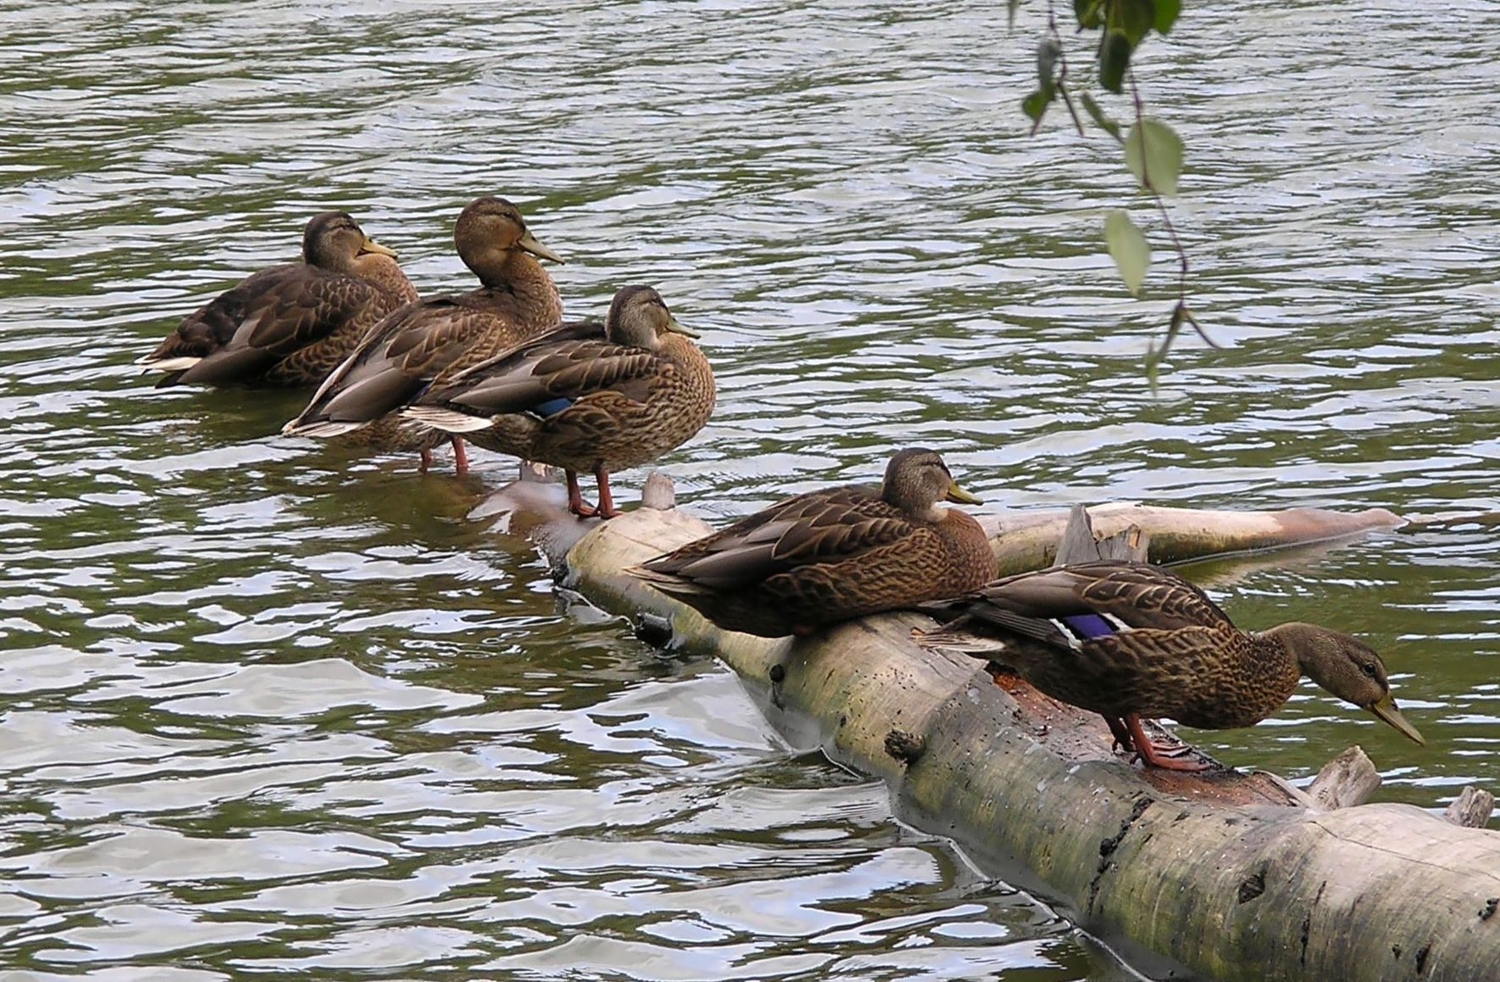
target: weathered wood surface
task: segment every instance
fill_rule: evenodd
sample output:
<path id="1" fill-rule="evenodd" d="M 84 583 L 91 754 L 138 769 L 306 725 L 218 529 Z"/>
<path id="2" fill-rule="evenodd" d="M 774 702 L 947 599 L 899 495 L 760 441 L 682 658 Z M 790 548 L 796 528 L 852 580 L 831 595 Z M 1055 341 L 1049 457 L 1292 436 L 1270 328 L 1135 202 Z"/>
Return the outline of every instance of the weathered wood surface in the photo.
<path id="1" fill-rule="evenodd" d="M 1490 792 L 1470 786 L 1463 788 L 1458 797 L 1445 809 L 1445 819 L 1455 824 L 1467 827 L 1484 828 L 1488 823 L 1494 807 L 1494 797 Z"/>
<path id="2" fill-rule="evenodd" d="M 1102 536 L 1111 536 L 1134 524 L 1150 537 L 1152 561 L 1164 564 L 1202 556 L 1241 552 L 1332 540 L 1380 529 L 1397 529 L 1407 520 L 1383 508 L 1348 513 L 1299 508 L 1275 512 L 1200 510 L 1127 504 L 1107 504 L 1088 508 L 1095 530 Z M 994 541 L 1002 575 L 1050 566 L 1068 521 L 1068 511 L 1038 510 L 976 516 Z"/>
<path id="3" fill-rule="evenodd" d="M 1321 810 L 1332 810 L 1364 804 L 1383 782 L 1373 763 L 1360 747 L 1355 746 L 1345 750 L 1322 768 L 1308 789 L 1311 805 Z"/>
<path id="4" fill-rule="evenodd" d="M 910 641 L 910 627 L 932 623 L 918 614 L 892 614 L 848 624 L 808 640 L 769 640 L 720 631 L 695 612 L 624 574 L 622 569 L 704 534 L 709 526 L 683 512 L 641 509 L 607 523 L 544 522 L 537 532 L 555 560 L 567 549 L 568 584 L 605 610 L 670 617 L 677 644 L 718 655 L 739 674 L 766 714 L 794 745 L 820 747 L 834 760 L 886 780 L 902 818 L 951 837 L 991 872 L 1037 893 L 1156 977 L 1255 980 L 1466 982 L 1500 977 L 1500 833 L 1450 824 L 1412 806 L 1374 803 L 1324 812 L 1274 775 L 1225 772 L 1197 775 L 1137 770 L 1112 752 L 1110 735 L 1097 717 L 1050 700 L 1015 678 L 996 686 L 975 660 L 918 648 Z M 1290 544 L 1401 524 L 1389 512 L 1256 514 L 1120 508 L 1119 527 L 1136 523 L 1173 557 Z M 1005 518 L 998 554 L 1041 566 L 1067 517 L 1059 514 Z M 1116 508 L 1090 510 L 1102 534 L 1113 533 Z"/>

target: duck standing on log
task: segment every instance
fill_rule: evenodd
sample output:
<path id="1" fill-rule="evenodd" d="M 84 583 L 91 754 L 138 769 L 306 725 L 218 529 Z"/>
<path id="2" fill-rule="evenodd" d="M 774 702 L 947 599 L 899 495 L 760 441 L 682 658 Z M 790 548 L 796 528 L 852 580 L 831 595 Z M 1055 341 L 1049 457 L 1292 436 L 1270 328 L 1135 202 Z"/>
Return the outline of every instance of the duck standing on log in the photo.
<path id="1" fill-rule="evenodd" d="M 1357 638 L 1323 627 L 1293 621 L 1261 632 L 1241 632 L 1203 591 L 1163 568 L 1139 562 L 1101 561 L 1052 568 L 999 579 L 968 595 L 921 605 L 948 625 L 916 636 L 924 647 L 962 650 L 1005 666 L 1051 697 L 1103 715 L 1121 747 L 1134 750 L 1146 766 L 1188 771 L 1206 770 L 1209 764 L 1175 759 L 1145 736 L 1140 719 L 1166 717 L 1199 729 L 1250 727 L 1282 707 L 1304 674 L 1327 691 L 1370 712 L 1420 745 L 1425 740 L 1397 709 L 1380 656 Z"/>
<path id="2" fill-rule="evenodd" d="M 694 436 L 708 420 L 715 402 L 715 384 L 709 362 L 690 339 L 698 336 L 678 323 L 657 291 L 649 286 L 628 286 L 616 292 L 603 325 L 596 321 L 568 325 L 435 383 L 402 413 L 406 419 L 465 438 L 479 447 L 565 468 L 570 512 L 580 516 L 617 516 L 609 484 L 609 472 L 650 462 Z M 598 486 L 598 508 L 583 503 L 577 473 L 592 471 Z"/>
<path id="3" fill-rule="evenodd" d="M 503 199 L 483 196 L 470 203 L 459 216 L 453 234 L 458 255 L 483 285 L 467 293 L 425 300 L 403 306 L 375 325 L 346 360 L 329 376 L 300 415 L 283 427 L 282 434 L 327 437 L 349 435 L 351 441 L 381 452 L 419 452 L 424 472 L 430 464 L 432 448 L 451 439 L 458 473 L 465 473 L 468 464 L 459 437 L 401 420 L 397 411 L 437 381 L 555 327 L 560 322 L 562 306 L 555 284 L 534 256 L 560 263 L 564 261 L 534 237 L 515 205 Z"/>
<path id="4" fill-rule="evenodd" d="M 939 454 L 926 448 L 907 448 L 889 461 L 882 484 L 840 486 L 792 497 L 674 551 L 626 570 L 664 593 L 691 606 L 722 628 L 766 637 L 807 636 L 825 625 L 973 590 L 994 577 L 997 567 L 991 546 L 980 524 L 961 511 L 936 507 L 938 502 L 981 503 L 958 486 Z"/>
<path id="5" fill-rule="evenodd" d="M 165 372 L 157 387 L 179 384 L 240 385 L 288 387 L 317 385 L 354 349 L 369 328 L 392 311 L 418 298 L 416 292 L 395 261 L 395 252 L 371 240 L 350 215 L 342 212 L 324 212 L 313 217 L 304 228 L 301 262 L 277 266 L 254 273 L 189 316 L 142 362 L 144 369 Z"/>

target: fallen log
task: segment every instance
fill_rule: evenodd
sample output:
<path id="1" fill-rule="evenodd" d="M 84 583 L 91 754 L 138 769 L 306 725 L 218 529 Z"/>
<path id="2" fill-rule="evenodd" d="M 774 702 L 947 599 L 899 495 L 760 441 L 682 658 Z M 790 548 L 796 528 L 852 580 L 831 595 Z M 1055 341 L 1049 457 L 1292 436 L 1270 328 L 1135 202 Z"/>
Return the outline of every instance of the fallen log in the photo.
<path id="1" fill-rule="evenodd" d="M 1500 833 L 1448 823 L 1412 805 L 1367 804 L 1324 810 L 1367 795 L 1366 769 L 1354 761 L 1312 797 L 1270 774 L 1221 771 L 1204 775 L 1137 770 L 1112 752 L 1110 735 L 1097 716 L 1057 703 L 1011 677 L 997 686 L 972 658 L 920 649 L 910 641 L 910 628 L 933 623 L 918 614 L 897 613 L 846 624 L 811 638 L 770 640 L 721 631 L 694 612 L 622 572 L 625 568 L 708 532 L 708 525 L 680 511 L 643 508 L 601 525 L 564 518 L 534 523 L 545 554 L 566 566 L 566 584 L 608 611 L 669 617 L 675 644 L 717 655 L 737 672 L 768 718 L 797 747 L 820 747 L 835 761 L 888 782 L 898 814 L 916 826 L 949 836 L 987 870 L 1050 901 L 1075 923 L 1114 946 L 1137 968 L 1164 979 L 1196 975 L 1225 982 L 1277 980 L 1471 982 L 1500 977 Z M 1325 539 L 1402 524 L 1389 511 L 1238 513 L 1108 506 L 1090 511 L 1105 535 L 1133 523 L 1148 532 L 1156 561 Z M 1006 571 L 1043 566 L 1067 519 L 1061 512 L 1001 517 L 997 552 Z"/>
<path id="2" fill-rule="evenodd" d="M 1101 536 L 1112 536 L 1133 525 L 1151 537 L 1151 561 L 1166 564 L 1196 558 L 1336 540 L 1374 530 L 1391 530 L 1403 526 L 1407 520 L 1387 510 L 1375 508 L 1349 513 L 1300 508 L 1274 512 L 1255 511 L 1200 510 L 1118 503 L 1088 508 L 1095 529 Z M 1002 576 L 1051 566 L 1070 514 L 1065 510 L 1036 510 L 977 517 L 994 542 Z"/>

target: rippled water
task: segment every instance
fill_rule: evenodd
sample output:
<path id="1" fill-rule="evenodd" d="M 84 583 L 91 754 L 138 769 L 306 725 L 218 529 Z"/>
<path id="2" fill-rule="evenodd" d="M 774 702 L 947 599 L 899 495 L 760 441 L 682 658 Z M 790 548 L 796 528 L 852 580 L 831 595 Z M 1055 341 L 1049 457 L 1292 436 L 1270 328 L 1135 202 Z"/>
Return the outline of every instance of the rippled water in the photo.
<path id="1" fill-rule="evenodd" d="M 918 441 L 941 448 L 964 483 L 1001 507 L 1125 499 L 1204 507 L 1385 506 L 1418 516 L 1497 510 L 1499 245 L 1494 4 L 1190 4 L 1172 44 L 1152 44 L 1140 63 L 1146 98 L 1187 140 L 1188 168 L 1174 215 L 1191 254 L 1193 304 L 1225 351 L 1184 342 L 1152 395 L 1140 362 L 1170 303 L 1168 265 L 1160 255 L 1145 304 L 1126 299 L 1097 238 L 1104 211 L 1123 203 L 1155 229 L 1103 139 L 1081 142 L 1056 118 L 1029 140 L 1020 113 L 1041 6 L 1007 35 L 1004 3 L 910 2 L 481 5 L 266 2 L 0 3 L 0 524 L 1 961 L 15 976 L 212 980 L 256 973 L 318 978 L 967 978 L 1112 981 L 1129 974 L 1046 909 L 969 866 L 948 844 L 894 822 L 883 788 L 784 745 L 718 664 L 650 652 L 619 621 L 561 604 L 528 544 L 465 517 L 514 467 L 489 457 L 465 480 L 270 436 L 300 406 L 297 395 L 152 390 L 131 365 L 184 313 L 248 272 L 292 256 L 309 213 L 344 207 L 396 249 L 424 292 L 464 286 L 468 278 L 448 245 L 453 215 L 473 195 L 498 191 L 522 203 L 539 237 L 571 261 L 555 272 L 570 313 L 600 312 L 616 284 L 648 280 L 705 336 L 722 392 L 711 426 L 663 463 L 692 507 L 715 518 L 741 514 L 785 492 L 878 474 L 892 447 Z M 1403 705 L 1430 739 L 1425 750 L 1309 689 L 1261 728 L 1193 736 L 1228 761 L 1300 776 L 1358 740 L 1387 774 L 1386 797 L 1438 808 L 1467 783 L 1500 786 L 1496 525 L 1475 520 L 1372 537 L 1354 545 L 1198 568 L 1233 615 L 1251 627 L 1300 616 L 1368 634 L 1389 656 Z"/>

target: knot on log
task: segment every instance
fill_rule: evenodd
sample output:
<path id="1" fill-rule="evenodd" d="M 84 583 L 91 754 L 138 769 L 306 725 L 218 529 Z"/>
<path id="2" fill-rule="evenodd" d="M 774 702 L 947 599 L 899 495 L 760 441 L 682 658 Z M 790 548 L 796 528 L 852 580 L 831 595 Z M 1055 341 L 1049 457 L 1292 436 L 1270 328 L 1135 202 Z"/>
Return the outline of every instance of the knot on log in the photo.
<path id="1" fill-rule="evenodd" d="M 674 636 L 672 624 L 669 618 L 648 612 L 641 612 L 635 619 L 633 628 L 635 636 L 646 644 L 658 649 L 668 647 Z"/>
<path id="2" fill-rule="evenodd" d="M 1243 904 L 1261 895 L 1265 890 L 1265 883 L 1264 868 L 1253 873 L 1240 884 L 1237 897 L 1238 903 Z"/>
<path id="3" fill-rule="evenodd" d="M 917 762 L 926 751 L 925 740 L 921 737 L 904 730 L 892 729 L 884 739 L 884 751 L 893 758 L 904 762 L 909 766 Z"/>

